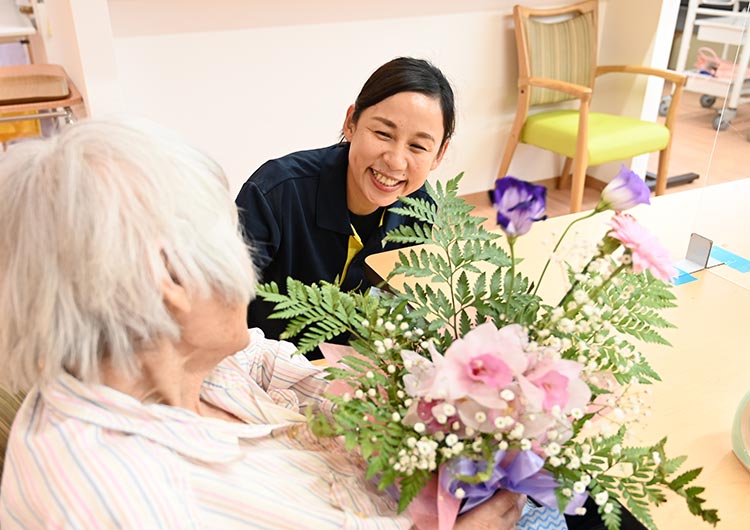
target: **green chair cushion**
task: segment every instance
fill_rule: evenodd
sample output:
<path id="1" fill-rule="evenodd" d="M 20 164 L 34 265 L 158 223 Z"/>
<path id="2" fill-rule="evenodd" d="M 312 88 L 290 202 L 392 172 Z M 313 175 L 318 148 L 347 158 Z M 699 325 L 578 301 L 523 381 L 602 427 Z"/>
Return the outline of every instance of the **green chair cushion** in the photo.
<path id="1" fill-rule="evenodd" d="M 663 150 L 669 142 L 670 132 L 664 125 L 631 118 L 599 113 L 589 113 L 589 126 L 588 165 L 593 166 L 609 162 L 628 159 L 638 155 Z M 556 110 L 532 115 L 528 117 L 521 133 L 521 142 L 543 148 L 575 159 L 578 124 L 578 110 Z"/>
<path id="2" fill-rule="evenodd" d="M 0 477 L 2 477 L 2 473 L 4 458 L 11 426 L 17 412 L 20 407 L 24 397 L 24 393 L 12 394 L 8 392 L 0 386 Z"/>

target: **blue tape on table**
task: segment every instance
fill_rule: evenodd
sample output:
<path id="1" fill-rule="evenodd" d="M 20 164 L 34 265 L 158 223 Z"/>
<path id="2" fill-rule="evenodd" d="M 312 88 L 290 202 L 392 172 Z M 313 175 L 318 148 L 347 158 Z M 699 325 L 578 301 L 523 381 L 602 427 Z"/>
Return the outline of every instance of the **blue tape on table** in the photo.
<path id="1" fill-rule="evenodd" d="M 714 246 L 713 245 L 710 256 L 722 262 L 734 269 L 744 273 L 750 272 L 750 260 L 744 258 L 720 247 Z"/>
<path id="2" fill-rule="evenodd" d="M 675 286 L 680 285 L 691 282 L 697 280 L 697 278 L 688 273 L 678 269 L 677 270 L 679 274 L 673 281 Z"/>

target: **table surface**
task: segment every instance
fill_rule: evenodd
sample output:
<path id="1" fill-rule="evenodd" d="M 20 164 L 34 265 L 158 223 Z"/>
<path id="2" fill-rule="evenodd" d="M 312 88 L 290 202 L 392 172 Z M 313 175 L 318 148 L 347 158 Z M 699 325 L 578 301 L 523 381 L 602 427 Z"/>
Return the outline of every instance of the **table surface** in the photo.
<path id="1" fill-rule="evenodd" d="M 664 381 L 653 387 L 650 417 L 633 430 L 644 443 L 653 443 L 668 434 L 667 454 L 689 456 L 684 468 L 704 467 L 698 483 L 706 488 L 707 506 L 719 509 L 719 530 L 750 529 L 750 474 L 732 453 L 730 433 L 735 410 L 746 391 L 750 389 L 750 349 L 746 336 L 750 306 L 750 273 L 741 273 L 724 265 L 694 273 L 697 280 L 673 287 L 678 306 L 665 312 L 664 316 L 678 327 L 663 332 L 673 346 L 646 345 L 642 350 Z M 685 254 L 690 234 L 695 232 L 713 240 L 715 244 L 746 259 L 750 258 L 750 178 L 737 181 L 653 198 L 651 206 L 642 205 L 632 210 L 632 214 L 661 240 L 676 261 Z M 530 233 L 518 239 L 515 254 L 525 258 L 520 268 L 532 278 L 537 276 L 557 239 L 569 222 L 581 214 L 575 214 L 550 219 L 536 224 Z M 690 514 L 684 502 L 678 498 L 652 510 L 659 529 L 707 529 L 711 527 Z M 610 213 L 604 212 L 576 225 L 561 247 L 563 254 L 574 254 L 594 242 L 604 233 Z M 565 274 L 561 267 L 551 267 L 539 292 L 546 300 L 561 293 Z M 398 250 L 369 256 L 366 263 L 381 277 L 386 277 L 393 267 Z M 395 289 L 403 285 L 404 278 L 394 278 L 390 283 Z"/>

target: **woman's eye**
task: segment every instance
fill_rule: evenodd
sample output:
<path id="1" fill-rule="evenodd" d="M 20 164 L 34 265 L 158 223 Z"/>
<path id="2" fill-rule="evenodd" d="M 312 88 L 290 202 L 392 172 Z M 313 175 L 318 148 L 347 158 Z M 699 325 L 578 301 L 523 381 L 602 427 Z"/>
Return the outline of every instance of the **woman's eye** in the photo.
<path id="1" fill-rule="evenodd" d="M 421 151 L 427 151 L 427 148 L 419 144 L 411 144 L 412 149 L 413 149 Z"/>
<path id="2" fill-rule="evenodd" d="M 381 138 L 388 139 L 392 138 L 390 137 L 392 136 L 388 133 L 384 131 L 375 131 L 375 134 Z"/>

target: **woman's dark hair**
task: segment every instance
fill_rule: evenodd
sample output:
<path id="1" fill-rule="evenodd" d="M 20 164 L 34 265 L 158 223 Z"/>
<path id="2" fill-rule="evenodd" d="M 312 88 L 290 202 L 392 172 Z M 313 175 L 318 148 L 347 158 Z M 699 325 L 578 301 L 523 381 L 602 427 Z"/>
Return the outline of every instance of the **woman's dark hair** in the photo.
<path id="1" fill-rule="evenodd" d="M 354 123 L 358 122 L 359 117 L 364 110 L 384 100 L 389 97 L 402 92 L 415 92 L 439 99 L 442 112 L 444 133 L 440 146 L 442 147 L 453 134 L 455 127 L 455 105 L 453 91 L 449 82 L 441 71 L 431 63 L 425 60 L 406 57 L 399 57 L 386 63 L 373 72 L 363 86 L 355 102 L 355 108 L 351 118 Z"/>

